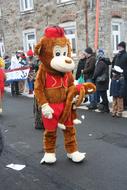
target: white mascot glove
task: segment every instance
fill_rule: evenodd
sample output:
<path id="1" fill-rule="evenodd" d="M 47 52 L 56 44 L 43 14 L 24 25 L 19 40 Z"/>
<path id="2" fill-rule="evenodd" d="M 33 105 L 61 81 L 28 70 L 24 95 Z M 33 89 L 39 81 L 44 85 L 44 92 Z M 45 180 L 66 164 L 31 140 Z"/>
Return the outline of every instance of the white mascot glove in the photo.
<path id="1" fill-rule="evenodd" d="M 45 118 L 52 119 L 53 117 L 54 110 L 47 104 L 49 103 L 46 103 L 41 106 L 42 114 L 43 114 Z"/>

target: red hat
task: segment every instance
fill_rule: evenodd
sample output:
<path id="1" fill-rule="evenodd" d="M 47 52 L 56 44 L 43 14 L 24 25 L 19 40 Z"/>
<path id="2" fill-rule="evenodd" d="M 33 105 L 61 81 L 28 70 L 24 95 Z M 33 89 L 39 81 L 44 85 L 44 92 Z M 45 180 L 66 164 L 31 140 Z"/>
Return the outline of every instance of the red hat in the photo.
<path id="1" fill-rule="evenodd" d="M 64 37 L 64 33 L 65 35 L 64 30 L 64 29 L 58 26 L 50 26 L 52 27 L 47 27 L 44 32 L 44 35 L 48 38 L 55 38 Z"/>
<path id="2" fill-rule="evenodd" d="M 33 49 L 31 49 L 27 51 L 27 56 L 31 57 L 35 55 L 34 54 L 32 50 Z"/>

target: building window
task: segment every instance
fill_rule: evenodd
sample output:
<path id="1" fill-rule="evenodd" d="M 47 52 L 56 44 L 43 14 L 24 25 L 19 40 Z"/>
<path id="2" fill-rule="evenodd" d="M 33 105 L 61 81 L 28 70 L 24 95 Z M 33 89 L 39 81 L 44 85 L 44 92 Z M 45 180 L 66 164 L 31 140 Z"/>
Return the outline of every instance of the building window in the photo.
<path id="1" fill-rule="evenodd" d="M 71 23 L 67 23 L 61 24 L 59 25 L 64 28 L 65 33 L 66 37 L 70 40 L 72 51 L 72 56 L 75 56 L 77 51 L 76 35 L 76 24 L 72 22 Z"/>
<path id="2" fill-rule="evenodd" d="M 28 51 L 31 47 L 33 51 L 34 49 L 34 47 L 36 43 L 36 34 L 35 29 L 31 29 L 23 31 L 23 43 L 24 51 Z"/>
<path id="3" fill-rule="evenodd" d="M 28 11 L 33 9 L 34 8 L 33 5 L 33 0 L 20 0 L 20 10 L 23 11 Z"/>
<path id="4" fill-rule="evenodd" d="M 93 10 L 95 6 L 95 1 L 93 0 L 88 0 L 88 8 L 91 10 Z"/>
<path id="5" fill-rule="evenodd" d="M 116 53 L 117 51 L 117 46 L 118 44 L 121 40 L 121 23 L 117 22 L 112 22 L 112 27 L 111 25 L 112 29 L 112 34 L 111 32 L 112 36 L 112 45 L 113 53 Z"/>

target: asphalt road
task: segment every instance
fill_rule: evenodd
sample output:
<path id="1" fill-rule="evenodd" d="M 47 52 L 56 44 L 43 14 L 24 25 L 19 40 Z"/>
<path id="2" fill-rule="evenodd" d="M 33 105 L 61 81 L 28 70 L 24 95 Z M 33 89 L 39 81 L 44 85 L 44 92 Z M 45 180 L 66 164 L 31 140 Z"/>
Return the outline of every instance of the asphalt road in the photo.
<path id="1" fill-rule="evenodd" d="M 3 133 L 4 145 L 4 150 L 0 158 L 0 190 L 66 190 L 127 190 L 127 119 L 125 118 L 117 119 L 119 118 L 113 118 L 108 114 L 97 113 L 92 111 L 78 110 L 79 119 L 82 115 L 86 115 L 80 126 L 77 126 L 77 135 L 79 150 L 87 153 L 87 160 L 79 164 L 73 163 L 67 158 L 63 146 L 63 136 L 62 131 L 58 128 L 57 151 L 57 162 L 52 165 L 40 165 L 39 163 L 43 155 L 42 142 L 42 130 L 35 130 L 33 125 L 32 102 L 33 100 L 29 98 L 20 96 L 18 97 L 11 97 L 10 94 L 6 94 L 5 98 L 3 115 L 0 118 L 0 127 Z M 22 171 L 16 171 L 6 167 L 6 165 L 12 163 L 17 164 L 25 164 L 26 166 Z"/>

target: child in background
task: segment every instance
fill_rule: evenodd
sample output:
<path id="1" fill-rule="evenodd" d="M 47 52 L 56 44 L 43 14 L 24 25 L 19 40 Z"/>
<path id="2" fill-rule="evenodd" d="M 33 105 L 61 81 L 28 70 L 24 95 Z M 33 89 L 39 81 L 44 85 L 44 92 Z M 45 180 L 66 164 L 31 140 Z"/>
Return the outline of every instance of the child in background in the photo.
<path id="1" fill-rule="evenodd" d="M 35 68 L 36 60 L 34 56 L 34 51 L 33 53 L 32 48 L 30 48 L 27 53 L 27 61 L 30 68 L 30 69 L 27 81 L 28 81 L 29 90 L 29 94 L 33 94 L 34 88 L 34 82 Z"/>
<path id="2" fill-rule="evenodd" d="M 125 85 L 123 74 L 123 69 L 122 69 L 118 66 L 114 66 L 114 68 L 112 70 L 112 77 L 110 89 L 110 95 L 113 96 L 112 111 L 112 115 L 113 117 L 117 116 L 118 117 L 122 117 L 122 113 L 124 108 L 123 107 L 124 88 L 124 83 Z"/>
<path id="3" fill-rule="evenodd" d="M 3 67 L 4 69 L 5 65 L 4 61 L 0 56 L 0 113 L 2 113 L 2 103 L 4 92 L 4 82 L 6 78 L 5 73 Z"/>

